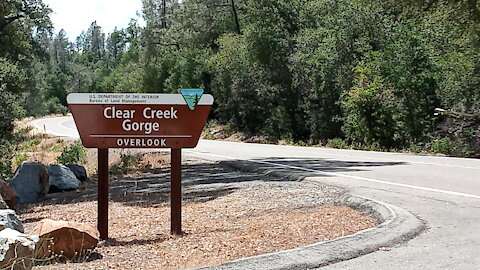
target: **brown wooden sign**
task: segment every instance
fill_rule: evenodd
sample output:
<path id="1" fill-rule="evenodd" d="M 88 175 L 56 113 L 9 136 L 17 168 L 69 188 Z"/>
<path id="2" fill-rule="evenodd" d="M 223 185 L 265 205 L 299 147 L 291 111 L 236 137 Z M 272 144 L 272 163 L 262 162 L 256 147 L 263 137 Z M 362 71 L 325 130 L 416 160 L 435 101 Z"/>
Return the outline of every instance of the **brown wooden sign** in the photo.
<path id="1" fill-rule="evenodd" d="M 98 148 L 98 221 L 97 225 L 101 239 L 108 239 L 108 197 L 109 185 L 108 148 L 171 148 L 171 234 L 182 235 L 181 220 L 182 195 L 181 188 L 181 148 L 194 148 L 197 144 L 213 103 L 213 97 L 209 95 L 203 95 L 203 89 L 181 89 L 179 94 L 143 94 L 83 93 L 72 93 L 67 96 L 67 102 L 73 115 L 83 146 L 91 148 Z"/>
<path id="2" fill-rule="evenodd" d="M 209 95 L 193 96 L 192 103 L 188 104 L 188 96 L 180 94 L 119 94 L 97 93 L 73 93 L 66 98 L 72 113 L 84 147 L 96 148 L 192 148 L 196 146 L 213 104 L 213 97 Z M 198 100 L 193 101 L 194 97 Z"/>

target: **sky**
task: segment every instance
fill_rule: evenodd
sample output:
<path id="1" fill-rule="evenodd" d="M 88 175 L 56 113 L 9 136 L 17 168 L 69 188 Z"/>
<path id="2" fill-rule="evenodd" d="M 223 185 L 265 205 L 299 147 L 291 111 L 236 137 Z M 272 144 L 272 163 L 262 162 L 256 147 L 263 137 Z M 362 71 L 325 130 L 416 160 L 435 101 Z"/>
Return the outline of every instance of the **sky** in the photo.
<path id="1" fill-rule="evenodd" d="M 96 21 L 98 25 L 102 27 L 104 33 L 111 33 L 116 25 L 118 29 L 127 27 L 131 18 L 138 18 L 137 12 L 141 12 L 142 5 L 141 0 L 83 0 L 79 1 L 65 0 L 43 0 L 53 11 L 51 18 L 57 34 L 61 29 L 65 30 L 70 41 L 74 41 L 77 36 L 83 31 L 87 30 L 92 22 Z M 143 20 L 139 19 L 140 25 L 143 25 Z"/>

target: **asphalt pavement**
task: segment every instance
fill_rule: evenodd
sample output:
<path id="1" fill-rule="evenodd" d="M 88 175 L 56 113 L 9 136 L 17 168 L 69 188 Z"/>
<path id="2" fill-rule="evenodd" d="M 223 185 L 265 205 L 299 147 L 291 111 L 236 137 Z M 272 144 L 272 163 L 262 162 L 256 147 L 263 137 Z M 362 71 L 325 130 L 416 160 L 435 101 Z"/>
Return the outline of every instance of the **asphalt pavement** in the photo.
<path id="1" fill-rule="evenodd" d="M 424 222 L 427 229 L 412 239 L 393 243 L 386 247 L 356 258 L 324 266 L 322 269 L 480 269 L 480 160 L 422 155 L 344 150 L 313 147 L 300 147 L 239 143 L 201 140 L 195 149 L 185 150 L 184 154 L 211 160 L 244 164 L 245 169 L 250 168 L 277 173 L 287 173 L 299 178 L 306 178 L 323 183 L 337 185 L 348 188 L 352 195 L 365 198 L 395 206 L 406 211 Z M 78 137 L 71 118 L 62 117 L 36 120 L 32 123 L 40 129 L 58 136 Z M 315 267 L 305 265 L 305 269 Z"/>

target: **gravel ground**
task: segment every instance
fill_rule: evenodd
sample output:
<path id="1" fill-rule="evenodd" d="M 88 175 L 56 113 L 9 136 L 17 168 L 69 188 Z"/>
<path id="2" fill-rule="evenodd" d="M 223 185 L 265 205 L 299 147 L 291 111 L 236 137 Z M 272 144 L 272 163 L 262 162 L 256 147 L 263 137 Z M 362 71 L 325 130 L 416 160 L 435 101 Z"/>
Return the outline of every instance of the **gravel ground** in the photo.
<path id="1" fill-rule="evenodd" d="M 283 180 L 270 176 L 241 172 L 208 161 L 190 159 L 184 160 L 183 173 L 183 237 L 169 236 L 169 168 L 163 164 L 144 170 L 138 170 L 123 177 L 111 177 L 110 240 L 100 242 L 99 246 L 89 258 L 83 258 L 77 263 L 48 264 L 34 267 L 39 269 L 177 269 L 219 264 L 235 259 L 289 249 L 350 234 L 377 225 L 376 220 L 348 207 L 334 205 L 335 199 L 346 191 L 337 187 L 321 185 L 316 182 Z M 96 226 L 96 181 L 90 179 L 79 191 L 51 194 L 44 203 L 22 207 L 18 212 L 28 232 L 42 217 L 83 222 Z"/>

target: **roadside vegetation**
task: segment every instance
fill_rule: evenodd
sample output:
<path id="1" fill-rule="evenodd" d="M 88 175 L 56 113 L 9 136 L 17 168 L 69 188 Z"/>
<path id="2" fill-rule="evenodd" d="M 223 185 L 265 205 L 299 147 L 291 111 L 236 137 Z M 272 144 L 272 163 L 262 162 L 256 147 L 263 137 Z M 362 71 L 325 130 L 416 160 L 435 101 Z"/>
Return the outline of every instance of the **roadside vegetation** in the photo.
<path id="1" fill-rule="evenodd" d="M 73 163 L 78 164 L 85 164 L 87 161 L 87 149 L 83 147 L 80 141 L 66 141 L 60 138 L 56 138 L 37 132 L 30 127 L 26 127 L 24 123 L 16 122 L 15 127 L 11 139 L 6 145 L 0 146 L 0 150 L 6 151 L 2 153 L 0 165 L 0 179 L 9 180 L 23 161 L 30 161 L 39 162 L 46 165 L 51 164 L 69 164 Z"/>
<path id="2" fill-rule="evenodd" d="M 57 159 L 58 163 L 63 164 L 84 164 L 87 160 L 87 149 L 83 147 L 83 146 L 79 140 L 78 140 L 71 144 L 71 145 L 64 148 L 61 154 Z"/>
<path id="3" fill-rule="evenodd" d="M 68 112 L 65 96 L 72 92 L 159 92 L 174 93 L 178 88 L 200 87 L 217 98 L 211 119 L 233 131 L 264 137 L 269 141 L 288 141 L 296 144 L 321 145 L 343 148 L 350 147 L 368 149 L 426 151 L 462 156 L 480 156 L 480 150 L 480 36 L 480 8 L 477 1 L 417 0 L 400 1 L 328 0 L 261 1 L 257 0 L 214 1 L 210 0 L 188 0 L 180 2 L 173 0 L 143 0 L 142 15 L 146 22 L 144 28 L 133 19 L 128 27 L 106 34 L 95 21 L 75 40 L 68 40 L 65 31 L 53 32 L 50 17 L 52 11 L 40 0 L 9 0 L 0 2 L 0 136 L 1 178 L 6 178 L 10 162 L 19 163 L 25 154 L 13 157 L 15 140 L 13 121 L 23 117 Z M 432 117 L 436 107 L 445 109 L 439 118 Z"/>

